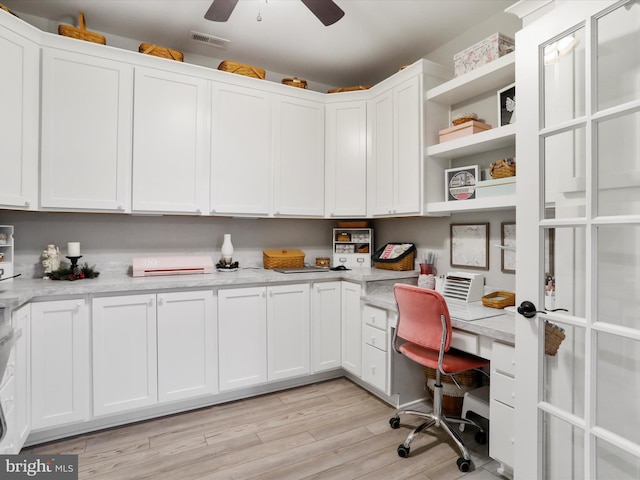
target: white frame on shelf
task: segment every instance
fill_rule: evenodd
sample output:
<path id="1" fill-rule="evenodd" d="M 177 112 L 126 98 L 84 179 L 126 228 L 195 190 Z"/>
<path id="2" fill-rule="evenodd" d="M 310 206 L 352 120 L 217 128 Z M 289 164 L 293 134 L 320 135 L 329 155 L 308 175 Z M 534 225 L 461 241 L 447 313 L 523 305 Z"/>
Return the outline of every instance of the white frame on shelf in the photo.
<path id="1" fill-rule="evenodd" d="M 7 281 L 12 281 L 12 278 L 8 278 L 13 276 L 15 260 L 14 255 L 14 227 L 9 225 L 0 225 L 0 233 L 4 233 L 6 236 L 6 243 L 0 245 L 0 253 L 4 254 L 0 264 L 0 279 Z"/>

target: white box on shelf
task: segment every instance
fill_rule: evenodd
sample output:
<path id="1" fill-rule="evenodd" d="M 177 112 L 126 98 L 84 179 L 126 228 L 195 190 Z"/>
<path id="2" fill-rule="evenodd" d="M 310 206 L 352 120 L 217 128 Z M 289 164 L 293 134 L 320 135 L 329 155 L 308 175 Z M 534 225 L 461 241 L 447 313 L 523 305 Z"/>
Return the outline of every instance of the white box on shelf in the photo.
<path id="1" fill-rule="evenodd" d="M 478 182 L 476 186 L 476 198 L 486 198 L 504 195 L 515 195 L 516 191 L 515 189 L 516 185 L 516 176 L 507 177 L 483 181 Z"/>
<path id="2" fill-rule="evenodd" d="M 513 39 L 500 33 L 496 33 L 488 37 L 460 52 L 454 55 L 454 75 L 457 77 L 495 60 L 515 50 L 515 43 Z"/>

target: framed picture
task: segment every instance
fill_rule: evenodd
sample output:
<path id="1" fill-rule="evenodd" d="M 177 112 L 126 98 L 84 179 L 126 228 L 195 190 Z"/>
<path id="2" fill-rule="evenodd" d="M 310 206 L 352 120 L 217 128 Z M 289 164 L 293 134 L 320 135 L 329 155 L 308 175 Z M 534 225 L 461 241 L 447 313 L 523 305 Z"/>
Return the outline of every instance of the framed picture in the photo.
<path id="1" fill-rule="evenodd" d="M 487 270 L 489 269 L 489 223 L 476 223 L 472 224 L 450 224 L 450 263 L 452 267 L 458 267 Z"/>
<path id="2" fill-rule="evenodd" d="M 498 97 L 498 112 L 499 126 L 509 125 L 515 123 L 516 117 L 516 100 L 515 83 L 514 83 L 498 91 L 497 95 Z"/>
<path id="3" fill-rule="evenodd" d="M 476 198 L 476 186 L 479 179 L 478 174 L 478 165 L 455 168 L 445 170 L 445 183 L 446 201 L 452 201 L 474 199 Z"/>
<path id="4" fill-rule="evenodd" d="M 504 273 L 515 273 L 516 265 L 516 227 L 515 222 L 501 222 L 501 246 L 503 247 L 501 250 L 501 271 Z"/>

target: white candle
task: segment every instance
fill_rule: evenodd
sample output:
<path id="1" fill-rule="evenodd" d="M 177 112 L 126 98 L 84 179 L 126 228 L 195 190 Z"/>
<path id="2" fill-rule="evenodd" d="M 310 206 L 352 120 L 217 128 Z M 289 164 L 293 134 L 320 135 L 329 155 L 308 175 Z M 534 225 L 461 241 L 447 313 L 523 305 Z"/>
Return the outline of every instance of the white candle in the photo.
<path id="1" fill-rule="evenodd" d="M 68 256 L 71 257 L 79 257 L 80 255 L 80 243 L 78 242 L 68 242 L 67 246 Z"/>

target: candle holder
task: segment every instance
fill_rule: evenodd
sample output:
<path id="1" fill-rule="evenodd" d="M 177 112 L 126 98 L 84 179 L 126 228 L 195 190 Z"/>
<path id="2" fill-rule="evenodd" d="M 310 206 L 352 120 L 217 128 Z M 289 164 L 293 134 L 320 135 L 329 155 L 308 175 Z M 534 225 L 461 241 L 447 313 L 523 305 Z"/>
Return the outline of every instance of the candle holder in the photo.
<path id="1" fill-rule="evenodd" d="M 81 255 L 79 256 L 65 256 L 70 260 L 71 264 L 71 270 L 74 275 L 77 274 L 79 270 L 77 264 L 78 260 L 83 257 Z"/>

